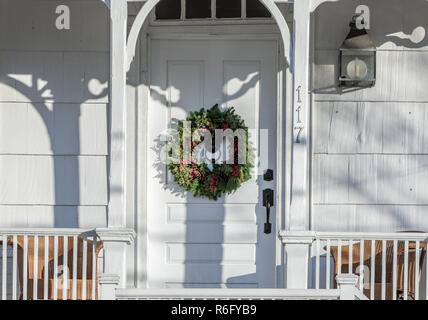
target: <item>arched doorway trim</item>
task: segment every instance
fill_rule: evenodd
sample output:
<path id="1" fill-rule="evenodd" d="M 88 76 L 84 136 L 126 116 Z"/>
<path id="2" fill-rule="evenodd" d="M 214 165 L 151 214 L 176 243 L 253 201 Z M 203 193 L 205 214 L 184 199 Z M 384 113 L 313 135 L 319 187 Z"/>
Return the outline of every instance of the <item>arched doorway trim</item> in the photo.
<path id="1" fill-rule="evenodd" d="M 127 53 L 126 70 L 129 71 L 130 67 L 135 55 L 136 46 L 139 34 L 142 27 L 145 21 L 153 9 L 161 0 L 148 0 L 143 6 L 140 10 L 135 19 L 129 34 L 128 38 L 126 51 Z M 284 17 L 275 3 L 274 0 L 260 0 L 270 12 L 276 21 L 281 33 L 281 35 L 284 47 L 284 52 L 287 64 L 291 65 L 290 59 L 291 53 L 291 38 L 289 29 Z"/>

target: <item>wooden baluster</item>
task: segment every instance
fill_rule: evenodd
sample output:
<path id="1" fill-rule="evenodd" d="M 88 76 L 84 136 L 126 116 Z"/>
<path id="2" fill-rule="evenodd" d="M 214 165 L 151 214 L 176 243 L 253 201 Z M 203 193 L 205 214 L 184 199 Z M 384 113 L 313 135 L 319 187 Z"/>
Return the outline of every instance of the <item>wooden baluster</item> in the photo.
<path id="1" fill-rule="evenodd" d="M 331 243 L 330 239 L 327 239 L 327 244 L 326 265 L 326 289 L 330 289 L 330 257 Z"/>
<path id="2" fill-rule="evenodd" d="M 396 240 L 394 240 L 393 245 L 393 300 L 397 300 L 397 251 L 398 241 Z"/>
<path id="3" fill-rule="evenodd" d="M 352 267 L 353 263 L 353 240 L 349 240 L 349 244 L 348 257 L 348 273 L 351 274 L 353 273 Z"/>
<path id="4" fill-rule="evenodd" d="M 386 247 L 386 241 L 384 240 L 382 240 L 382 265 L 381 284 L 381 300 L 385 300 L 386 298 Z"/>
<path id="5" fill-rule="evenodd" d="M 2 238 L 2 300 L 6 300 L 7 298 L 7 239 L 8 239 L 7 235 L 3 235 Z"/>
<path id="6" fill-rule="evenodd" d="M 319 289 L 320 283 L 320 241 L 318 238 L 316 241 L 316 285 L 315 283 L 316 289 Z"/>
<path id="7" fill-rule="evenodd" d="M 55 235 L 54 238 L 54 267 L 53 274 L 54 272 L 54 277 L 53 282 L 54 280 L 54 285 L 53 299 L 56 300 L 57 300 L 58 296 L 58 285 L 57 281 L 58 269 L 58 236 Z"/>
<path id="8" fill-rule="evenodd" d="M 38 282 L 38 276 L 37 278 L 38 270 L 38 237 L 36 234 L 33 238 L 34 247 L 33 250 L 33 275 L 33 300 L 37 300 L 38 298 L 37 292 Z"/>
<path id="9" fill-rule="evenodd" d="M 72 299 L 75 300 L 77 299 L 77 267 L 78 245 L 78 238 L 77 236 L 73 236 L 73 274 L 72 279 L 73 277 L 72 284 Z"/>
<path id="10" fill-rule="evenodd" d="M 96 300 L 97 299 L 96 295 L 97 281 L 96 275 L 97 273 L 97 240 L 96 236 L 93 237 L 92 256 L 92 300 Z"/>
<path id="11" fill-rule="evenodd" d="M 43 295 L 44 300 L 48 300 L 49 296 L 48 298 L 49 291 L 48 293 L 49 285 L 49 271 L 48 273 L 49 267 L 49 236 L 45 236 L 44 239 L 44 290 Z"/>
<path id="12" fill-rule="evenodd" d="M 362 292 L 364 289 L 364 279 L 365 275 L 364 270 L 364 241 L 362 238 L 360 241 L 360 264 L 359 283 L 359 287 Z"/>
<path id="13" fill-rule="evenodd" d="M 338 272 L 336 273 L 340 274 L 342 273 L 341 269 L 342 265 L 342 257 L 341 259 L 342 252 L 342 244 L 340 238 L 338 241 Z"/>
<path id="14" fill-rule="evenodd" d="M 13 261 L 12 280 L 12 297 L 13 301 L 18 299 L 17 293 L 18 295 L 18 283 L 17 279 L 18 273 L 18 267 L 17 258 L 18 252 L 17 235 L 13 235 Z"/>
<path id="15" fill-rule="evenodd" d="M 82 300 L 86 300 L 86 288 L 87 270 L 87 238 L 88 237 L 84 236 L 83 241 L 83 252 L 82 271 Z"/>
<path id="16" fill-rule="evenodd" d="M 404 293 L 404 300 L 407 300 L 408 296 L 408 266 L 409 258 L 408 260 L 409 247 L 409 241 L 407 240 L 405 241 L 404 256 L 404 289 L 403 287 Z"/>
<path id="17" fill-rule="evenodd" d="M 68 262 L 68 236 L 64 236 L 63 239 L 63 266 L 62 271 L 63 269 L 63 276 L 62 297 L 63 301 L 68 299 L 67 295 L 68 291 L 68 279 L 69 275 Z"/>
<path id="18" fill-rule="evenodd" d="M 23 256 L 24 254 L 23 261 L 23 300 L 27 300 L 27 293 L 28 269 L 28 264 L 27 266 L 28 260 L 28 236 L 26 235 L 24 235 L 24 251 Z"/>
<path id="19" fill-rule="evenodd" d="M 419 273 L 420 255 L 419 257 L 420 251 L 420 241 L 416 241 L 415 246 L 415 273 L 414 277 L 415 295 L 415 300 L 419 300 Z"/>
<path id="20" fill-rule="evenodd" d="M 373 300 L 374 300 L 375 296 L 375 240 L 371 240 L 371 269 L 370 274 L 371 278 L 370 283 L 370 299 Z"/>

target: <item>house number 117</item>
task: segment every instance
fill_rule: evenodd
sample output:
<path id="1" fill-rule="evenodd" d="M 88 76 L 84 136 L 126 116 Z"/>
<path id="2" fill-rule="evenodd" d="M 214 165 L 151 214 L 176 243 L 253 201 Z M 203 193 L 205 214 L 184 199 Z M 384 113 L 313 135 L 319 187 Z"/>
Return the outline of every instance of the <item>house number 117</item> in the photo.
<path id="1" fill-rule="evenodd" d="M 301 134 L 304 129 L 304 125 L 301 119 L 301 115 L 302 109 L 301 105 L 298 105 L 297 110 L 296 108 L 297 116 L 297 121 L 296 125 L 294 129 L 298 131 L 296 139 L 296 143 L 300 143 L 300 138 Z M 302 87 L 300 86 L 296 89 L 297 93 L 297 104 L 300 104 L 302 103 L 301 94 Z"/>

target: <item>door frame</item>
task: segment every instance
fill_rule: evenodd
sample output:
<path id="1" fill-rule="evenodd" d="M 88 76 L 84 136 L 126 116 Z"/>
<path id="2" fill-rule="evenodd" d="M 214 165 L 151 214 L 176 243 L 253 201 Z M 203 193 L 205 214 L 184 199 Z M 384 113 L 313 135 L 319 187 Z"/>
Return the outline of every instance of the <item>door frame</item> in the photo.
<path id="1" fill-rule="evenodd" d="M 136 164 L 136 175 L 135 180 L 137 193 L 136 198 L 136 223 L 137 235 L 135 252 L 136 256 L 136 278 L 135 285 L 139 288 L 147 288 L 147 246 L 148 242 L 147 231 L 147 216 L 148 212 L 146 192 L 148 183 L 147 176 L 147 153 L 148 143 L 147 138 L 148 130 L 148 106 L 150 98 L 151 50 L 151 40 L 268 40 L 276 42 L 277 48 L 276 68 L 277 72 L 277 150 L 276 209 L 276 227 L 278 231 L 283 229 L 288 220 L 290 197 L 291 178 L 292 122 L 292 107 L 292 77 L 285 58 L 282 40 L 279 30 L 261 34 L 257 34 L 257 26 L 247 26 L 246 34 L 238 33 L 233 33 L 233 28 L 210 27 L 210 33 L 184 33 L 185 27 L 182 32 L 177 33 L 177 27 L 166 26 L 168 27 L 156 28 L 152 33 L 149 27 L 141 33 L 139 48 L 138 68 L 142 79 L 146 81 L 137 91 L 137 106 L 136 133 L 137 137 Z M 275 240 L 276 278 L 276 288 L 283 288 L 285 283 L 285 251 L 278 236 Z"/>

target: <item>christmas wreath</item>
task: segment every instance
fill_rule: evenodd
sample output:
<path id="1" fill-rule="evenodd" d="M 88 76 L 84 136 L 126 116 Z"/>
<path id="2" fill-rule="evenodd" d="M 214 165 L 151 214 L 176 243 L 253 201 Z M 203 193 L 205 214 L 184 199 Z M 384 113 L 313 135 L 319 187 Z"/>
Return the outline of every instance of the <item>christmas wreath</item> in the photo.
<path id="1" fill-rule="evenodd" d="M 248 128 L 242 118 L 236 113 L 233 107 L 221 111 L 217 104 L 210 109 L 202 109 L 196 112 L 190 112 L 185 121 L 178 121 L 177 139 L 179 146 L 175 153 L 171 148 L 168 152 L 170 158 L 168 168 L 173 177 L 176 184 L 190 192 L 196 197 L 204 197 L 215 201 L 224 194 L 230 194 L 236 191 L 245 182 L 251 179 L 251 171 L 253 167 L 254 151 L 249 142 Z M 231 137 L 228 144 L 221 142 L 213 138 L 221 132 L 242 132 L 244 143 L 235 135 Z M 218 156 L 222 151 L 226 156 L 222 158 Z M 200 154 L 206 155 L 201 163 Z M 212 149 L 206 148 L 207 144 Z M 212 138 L 208 140 L 207 136 Z"/>

